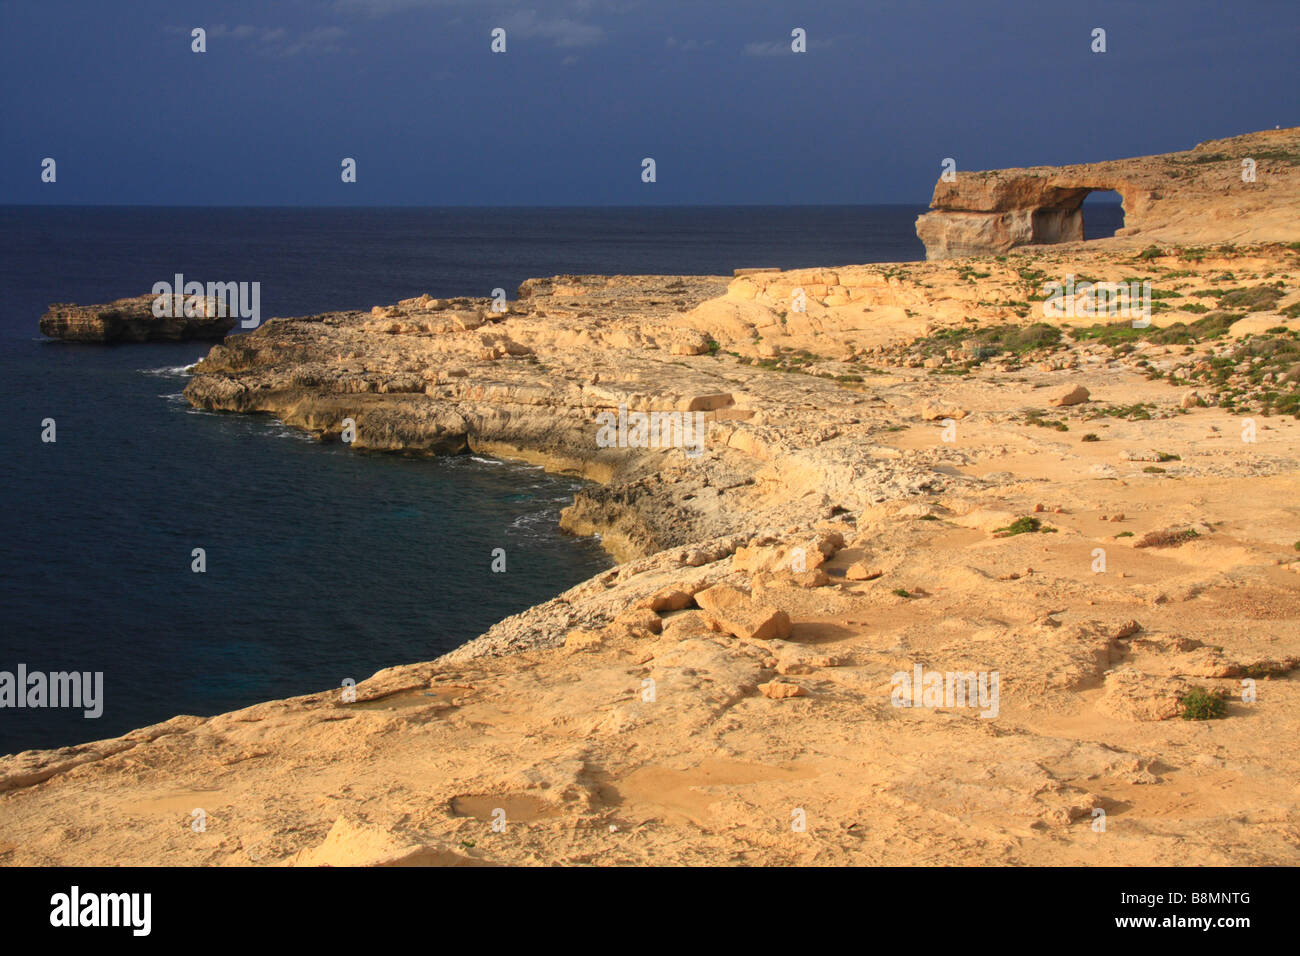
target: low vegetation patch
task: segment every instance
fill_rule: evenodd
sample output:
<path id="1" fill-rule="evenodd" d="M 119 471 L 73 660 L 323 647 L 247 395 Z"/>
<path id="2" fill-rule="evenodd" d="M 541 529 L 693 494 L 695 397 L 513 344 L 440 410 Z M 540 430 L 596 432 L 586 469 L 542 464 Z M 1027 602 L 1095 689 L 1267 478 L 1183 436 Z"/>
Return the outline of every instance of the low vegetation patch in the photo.
<path id="1" fill-rule="evenodd" d="M 1099 407 L 1091 411 L 1090 418 L 1112 417 L 1132 421 L 1140 421 L 1151 420 L 1156 406 L 1151 403 L 1135 403 L 1128 405 L 1115 405 Z"/>
<path id="2" fill-rule="evenodd" d="M 1194 687 L 1185 694 L 1181 700 L 1182 710 L 1181 717 L 1186 720 L 1200 720 L 1219 719 L 1226 716 L 1226 706 L 1223 695 L 1219 692 L 1208 691 L 1201 687 Z"/>
<path id="3" fill-rule="evenodd" d="M 1199 532 L 1191 528 L 1178 530 L 1169 529 L 1150 533 L 1144 536 L 1142 540 L 1137 543 L 1137 547 L 1152 547 L 1159 548 L 1176 546 L 1200 537 Z"/>
<path id="4" fill-rule="evenodd" d="M 1254 679 L 1267 679 L 1284 676 L 1295 669 L 1294 664 L 1286 662 L 1268 661 L 1261 661 L 1246 666 L 1241 669 L 1241 676 Z"/>
<path id="5" fill-rule="evenodd" d="M 1226 334 L 1231 325 L 1242 317 L 1237 314 L 1217 309 L 1190 323 L 1176 322 L 1162 328 L 1151 326 L 1140 328 L 1134 327 L 1132 320 L 1096 325 L 1075 329 L 1072 336 L 1078 341 L 1094 341 L 1113 348 L 1126 343 L 1143 342 L 1158 345 L 1188 344 L 1218 338 Z"/>
<path id="6" fill-rule="evenodd" d="M 1218 297 L 1218 303 L 1221 308 L 1232 308 L 1241 309 L 1247 312 L 1270 311 L 1276 307 L 1278 301 L 1284 294 L 1283 290 L 1274 286 L 1260 285 L 1254 287 L 1237 289 L 1224 293 Z"/>
<path id="7" fill-rule="evenodd" d="M 960 328 L 944 329 L 926 338 L 918 338 L 911 346 L 912 350 L 928 355 L 942 353 L 949 349 L 961 347 L 969 357 L 977 360 L 1005 353 L 1019 355 L 1037 349 L 1047 348 L 1057 345 L 1062 337 L 1059 327 L 1040 322 L 1024 326 L 1005 324 L 978 329 Z"/>
<path id="8" fill-rule="evenodd" d="M 1025 419 L 1026 423 L 1041 427 L 1051 428 L 1062 432 L 1070 430 L 1068 424 L 1063 421 L 1045 418 L 1042 412 L 1038 410 L 1032 410 L 1026 413 Z"/>
<path id="9" fill-rule="evenodd" d="M 1039 519 L 1033 516 L 1022 516 L 1004 528 L 995 529 L 994 537 L 1005 537 L 1028 533 L 1054 533 L 1057 529 L 1042 525 Z"/>

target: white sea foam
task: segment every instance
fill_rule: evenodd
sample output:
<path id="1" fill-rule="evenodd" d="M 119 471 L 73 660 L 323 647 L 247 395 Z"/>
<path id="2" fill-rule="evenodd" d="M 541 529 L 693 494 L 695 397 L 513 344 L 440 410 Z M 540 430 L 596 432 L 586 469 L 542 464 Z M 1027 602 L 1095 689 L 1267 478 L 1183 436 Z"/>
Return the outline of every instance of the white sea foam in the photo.
<path id="1" fill-rule="evenodd" d="M 191 375 L 198 362 L 183 366 L 177 366 L 163 367 L 152 369 L 139 369 L 137 371 L 143 374 L 173 377 L 183 377 Z"/>
<path id="2" fill-rule="evenodd" d="M 309 442 L 316 442 L 317 438 L 312 433 L 287 425 L 278 419 L 274 419 L 264 427 L 270 431 L 273 437 L 286 438 Z"/>
<path id="3" fill-rule="evenodd" d="M 558 521 L 559 516 L 557 510 L 547 509 L 539 511 L 529 512 L 516 517 L 507 527 L 505 533 L 512 536 L 548 537 L 554 534 Z"/>

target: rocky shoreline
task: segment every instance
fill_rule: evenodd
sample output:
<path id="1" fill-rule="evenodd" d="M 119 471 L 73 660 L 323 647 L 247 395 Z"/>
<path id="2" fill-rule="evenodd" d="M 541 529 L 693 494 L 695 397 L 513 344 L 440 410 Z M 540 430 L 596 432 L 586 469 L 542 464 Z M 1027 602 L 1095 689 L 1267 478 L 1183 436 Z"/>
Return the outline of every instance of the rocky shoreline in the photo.
<path id="1" fill-rule="evenodd" d="M 333 865 L 538 863 L 1293 864 L 1300 860 L 1300 758 L 1286 745 L 1300 725 L 1300 222 L 1211 195 L 1241 149 L 1296 150 L 1300 131 L 1288 130 L 1143 169 L 1158 193 L 1192 170 L 1202 227 L 1220 237 L 1199 246 L 1168 203 L 1113 240 L 1000 247 L 960 259 L 712 276 L 563 276 L 525 281 L 512 302 L 421 297 L 365 311 L 276 319 L 212 348 L 184 392 L 196 408 L 266 415 L 365 453 L 501 455 L 596 479 L 562 515 L 565 529 L 599 534 L 619 566 L 495 627 L 442 659 L 383 670 L 347 694 L 330 690 L 211 718 L 181 717 L 118 739 L 0 759 L 0 862 Z M 1044 310 L 1044 286 L 1065 279 L 1151 284 L 1150 323 Z M 899 688 L 912 675 L 981 675 L 981 705 Z M 679 442 L 635 440 L 637 415 L 706 428 L 700 455 Z M 1296 164 L 1275 158 L 1267 210 L 1288 210 L 1300 195 Z M 1229 219 L 1261 237 L 1229 243 L 1221 224 Z M 1024 200 L 980 215 L 1041 207 L 1042 193 Z M 192 809 L 205 809 L 207 830 L 188 828 Z M 948 227 L 947 252 L 971 242 Z M 935 210 L 955 205 L 941 182 Z"/>

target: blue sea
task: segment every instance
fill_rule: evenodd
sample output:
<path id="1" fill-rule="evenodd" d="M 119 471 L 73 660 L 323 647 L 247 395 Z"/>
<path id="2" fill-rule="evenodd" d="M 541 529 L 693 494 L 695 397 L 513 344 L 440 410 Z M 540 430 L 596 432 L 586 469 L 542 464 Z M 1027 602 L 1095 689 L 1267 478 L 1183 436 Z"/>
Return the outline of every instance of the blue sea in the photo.
<path id="1" fill-rule="evenodd" d="M 808 267 L 924 258 L 913 227 L 922 206 L 792 207 L 430 209 L 0 207 L 0 385 L 6 453 L 0 471 L 5 530 L 0 536 L 0 670 L 103 672 L 103 716 L 89 720 L 76 710 L 0 708 L 0 754 L 109 737 L 180 714 L 211 715 L 268 699 L 319 691 L 392 665 L 430 659 L 472 639 L 500 619 L 551 597 L 612 564 L 595 539 L 570 537 L 557 530 L 558 515 L 582 483 L 531 467 L 468 456 L 424 460 L 354 454 L 339 444 L 321 445 L 271 419 L 194 411 L 181 397 L 191 367 L 210 347 L 203 343 L 91 346 L 42 340 L 37 320 L 50 302 L 97 303 L 144 293 L 177 273 L 203 281 L 259 281 L 262 318 L 371 307 L 422 294 L 485 296 L 534 276 L 561 274 L 728 274 L 739 266 Z M 1089 210 L 1089 236 L 1119 217 L 1118 207 Z M 42 420 L 55 419 L 57 442 L 41 442 Z M 490 570 L 495 548 L 506 550 L 506 572 Z M 195 548 L 205 550 L 206 571 L 191 570 Z"/>

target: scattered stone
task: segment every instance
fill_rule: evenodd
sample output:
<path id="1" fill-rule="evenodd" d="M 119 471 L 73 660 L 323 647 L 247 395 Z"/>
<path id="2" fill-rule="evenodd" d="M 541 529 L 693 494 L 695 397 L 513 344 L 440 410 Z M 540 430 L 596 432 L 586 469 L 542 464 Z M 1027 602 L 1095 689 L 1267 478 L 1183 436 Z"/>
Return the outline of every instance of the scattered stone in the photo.
<path id="1" fill-rule="evenodd" d="M 1121 452 L 1120 457 L 1123 460 L 1138 462 L 1157 462 L 1161 461 L 1161 452 L 1151 449 L 1140 449 L 1136 450 L 1125 450 Z"/>
<path id="2" fill-rule="evenodd" d="M 801 588 L 814 588 L 829 585 L 830 577 L 824 569 L 818 568 L 813 570 L 791 574 L 791 580 Z"/>
<path id="3" fill-rule="evenodd" d="M 868 581 L 876 579 L 883 575 L 883 571 L 877 568 L 873 568 L 862 562 L 855 562 L 845 571 L 845 579 L 852 581 Z"/>
<path id="4" fill-rule="evenodd" d="M 791 634 L 791 623 L 787 613 L 771 606 L 754 604 L 750 597 L 737 589 L 726 585 L 718 585 L 697 593 L 695 597 L 697 603 L 704 611 L 709 620 L 721 630 L 741 639 L 756 640 L 785 639 Z"/>
<path id="5" fill-rule="evenodd" d="M 807 691 L 802 687 L 793 683 L 778 681 L 772 681 L 758 685 L 761 692 L 770 699 L 786 699 L 796 697 L 807 696 Z"/>
<path id="6" fill-rule="evenodd" d="M 714 634 L 705 615 L 698 611 L 685 611 L 673 614 L 664 620 L 661 641 L 672 642 L 679 642 L 687 639 L 708 637 Z"/>
<path id="7" fill-rule="evenodd" d="M 1089 389 L 1081 385 L 1076 385 L 1059 393 L 1052 398 L 1049 403 L 1054 406 L 1072 406 L 1088 401 L 1090 397 Z"/>

